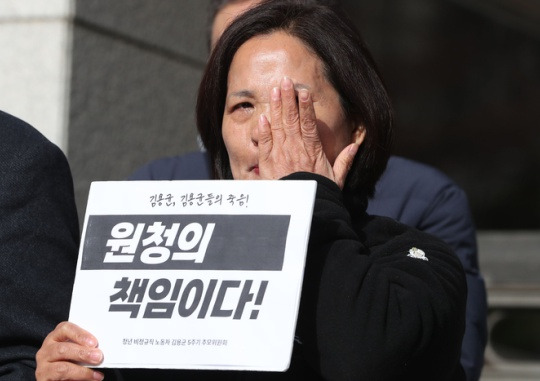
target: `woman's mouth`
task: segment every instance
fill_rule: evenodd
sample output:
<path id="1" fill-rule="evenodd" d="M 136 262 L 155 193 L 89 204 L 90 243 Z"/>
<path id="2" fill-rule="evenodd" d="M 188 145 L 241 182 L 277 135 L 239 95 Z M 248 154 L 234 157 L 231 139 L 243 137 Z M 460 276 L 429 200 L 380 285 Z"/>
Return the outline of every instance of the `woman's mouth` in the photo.
<path id="1" fill-rule="evenodd" d="M 250 171 L 254 172 L 257 175 L 259 175 L 259 167 L 260 166 L 256 165 L 252 167 Z"/>

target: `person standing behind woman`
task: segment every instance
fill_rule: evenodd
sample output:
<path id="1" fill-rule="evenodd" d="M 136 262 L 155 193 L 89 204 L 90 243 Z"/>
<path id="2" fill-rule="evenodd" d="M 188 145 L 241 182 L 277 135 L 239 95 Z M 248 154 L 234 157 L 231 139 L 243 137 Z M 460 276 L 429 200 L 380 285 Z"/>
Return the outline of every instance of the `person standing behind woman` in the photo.
<path id="1" fill-rule="evenodd" d="M 385 217 L 369 216 L 366 212 L 367 201 L 388 161 L 393 119 L 390 101 L 374 62 L 353 26 L 328 7 L 278 0 L 264 3 L 238 17 L 225 32 L 212 53 L 200 85 L 197 104 L 197 127 L 211 158 L 213 175 L 216 179 L 255 180 L 261 179 L 316 180 L 317 189 L 291 364 L 286 372 L 189 371 L 127 370 L 122 372 L 125 379 L 257 380 L 464 380 L 465 375 L 459 361 L 460 347 L 465 325 L 466 280 L 462 266 L 448 245 L 434 237 Z M 98 348 L 98 339 L 77 325 L 65 322 L 49 334 L 37 356 L 37 380 L 76 380 L 101 379 L 100 373 L 79 364 L 99 364 L 104 355 Z"/>

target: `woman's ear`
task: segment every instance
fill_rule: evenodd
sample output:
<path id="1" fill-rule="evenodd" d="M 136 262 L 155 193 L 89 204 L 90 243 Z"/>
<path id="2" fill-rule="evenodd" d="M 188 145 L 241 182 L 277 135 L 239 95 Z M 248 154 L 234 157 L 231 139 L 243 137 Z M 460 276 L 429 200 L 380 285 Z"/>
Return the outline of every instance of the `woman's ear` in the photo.
<path id="1" fill-rule="evenodd" d="M 353 131 L 352 132 L 352 137 L 351 141 L 352 143 L 356 143 L 360 146 L 364 140 L 366 134 L 366 130 L 365 129 L 362 125 L 357 125 L 359 126 L 355 126 Z"/>

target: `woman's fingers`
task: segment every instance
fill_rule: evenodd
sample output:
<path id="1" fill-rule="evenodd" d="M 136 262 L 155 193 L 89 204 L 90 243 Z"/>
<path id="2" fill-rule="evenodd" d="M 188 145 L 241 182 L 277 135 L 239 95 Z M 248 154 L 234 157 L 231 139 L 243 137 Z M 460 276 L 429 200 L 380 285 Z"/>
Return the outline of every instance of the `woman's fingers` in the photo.
<path id="1" fill-rule="evenodd" d="M 274 145 L 278 147 L 285 143 L 291 146 L 295 145 L 299 147 L 305 143 L 301 140 L 305 137 L 311 146 L 315 143 L 321 144 L 318 137 L 315 113 L 311 98 L 307 89 L 299 89 L 297 98 L 292 80 L 288 77 L 284 77 L 279 87 L 272 88 L 270 96 L 271 134 Z"/>
<path id="2" fill-rule="evenodd" d="M 285 76 L 281 82 L 281 120 L 284 132 L 287 138 L 294 138 L 295 136 L 299 136 L 300 132 L 299 117 L 299 113 L 295 89 L 292 80 Z"/>
<path id="3" fill-rule="evenodd" d="M 303 141 L 307 151 L 311 154 L 318 153 L 322 150 L 322 146 L 319 137 L 317 129 L 317 125 L 314 107 L 308 89 L 300 89 L 298 93 L 300 121 L 300 125 Z"/>
<path id="4" fill-rule="evenodd" d="M 36 355 L 37 368 L 36 369 L 36 379 L 41 380 L 99 380 L 103 379 L 103 375 L 99 372 L 92 370 L 77 363 L 83 363 L 93 365 L 97 365 L 101 363 L 103 359 L 103 353 L 97 347 L 98 343 L 96 338 L 87 331 L 72 323 L 68 322 L 62 322 L 45 339 L 42 346 Z"/>
<path id="5" fill-rule="evenodd" d="M 270 121 L 265 115 L 261 115 L 258 124 L 258 141 L 260 174 L 262 178 L 273 179 L 280 178 L 294 172 L 304 171 L 316 173 L 327 177 L 337 182 L 342 188 L 356 151 L 352 154 L 352 158 L 343 152 L 333 167 L 325 155 L 318 131 L 314 105 L 310 92 L 304 88 L 298 89 L 298 95 L 290 78 L 284 77 L 279 86 L 271 90 L 270 99 Z M 332 173 L 335 169 L 338 173 Z"/>
<path id="6" fill-rule="evenodd" d="M 270 124 L 267 118 L 263 114 L 259 117 L 258 126 L 258 136 L 259 160 L 263 162 L 268 160 L 271 154 L 273 143 L 272 132 Z"/>
<path id="7" fill-rule="evenodd" d="M 104 379 L 104 375 L 100 372 L 69 362 L 64 361 L 62 362 L 57 362 L 49 363 L 36 369 L 36 381 L 54 381 L 59 380 L 82 381 L 100 381 Z"/>
<path id="8" fill-rule="evenodd" d="M 351 167 L 355 156 L 358 150 L 359 146 L 357 143 L 352 143 L 343 149 L 338 156 L 335 161 L 333 166 L 334 180 L 341 190 L 343 189 L 345 182 L 346 178 Z"/>
<path id="9" fill-rule="evenodd" d="M 69 342 L 54 342 L 50 344 L 50 349 L 47 353 L 46 361 L 51 362 L 67 360 L 94 365 L 98 365 L 102 361 L 103 357 L 102 351 L 96 348 L 92 348 Z"/>
<path id="10" fill-rule="evenodd" d="M 271 138 L 278 144 L 282 144 L 285 140 L 285 133 L 281 122 L 283 109 L 282 104 L 282 97 L 281 90 L 278 86 L 271 89 L 270 100 L 270 111 L 272 123 L 270 127 L 271 129 Z"/>
<path id="11" fill-rule="evenodd" d="M 332 178 L 331 168 L 324 154 L 318 134 L 315 112 L 312 100 L 308 90 L 303 88 L 298 90 L 298 99 L 292 80 L 285 76 L 279 86 L 272 89 L 270 95 L 270 120 L 262 114 L 258 123 L 258 132 L 259 164 L 262 177 L 271 179 L 280 178 L 291 173 L 301 171 L 315 172 Z"/>
<path id="12" fill-rule="evenodd" d="M 81 345 L 89 347 L 97 347 L 98 343 L 96 338 L 92 334 L 75 324 L 70 322 L 65 321 L 58 324 L 56 328 L 46 337 L 45 341 L 50 340 L 63 342 L 68 341 Z"/>

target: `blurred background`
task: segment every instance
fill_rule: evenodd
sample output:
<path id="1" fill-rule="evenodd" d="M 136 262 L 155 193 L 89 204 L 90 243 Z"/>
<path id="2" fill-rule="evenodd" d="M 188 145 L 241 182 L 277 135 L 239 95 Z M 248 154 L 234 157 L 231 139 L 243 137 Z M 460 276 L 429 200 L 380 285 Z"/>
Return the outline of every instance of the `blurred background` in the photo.
<path id="1" fill-rule="evenodd" d="M 488 289 L 490 338 L 482 380 L 540 380 L 540 132 L 540 0 L 343 0 L 344 6 L 357 24 L 381 69 L 396 109 L 397 127 L 395 153 L 437 167 L 454 179 L 467 193 L 478 230 L 481 267 Z M 29 122 L 62 148 L 71 164 L 79 214 L 83 220 L 90 181 L 124 179 L 140 166 L 153 159 L 198 150 L 193 113 L 197 88 L 207 56 L 207 0 L 0 0 L 0 109 Z"/>

